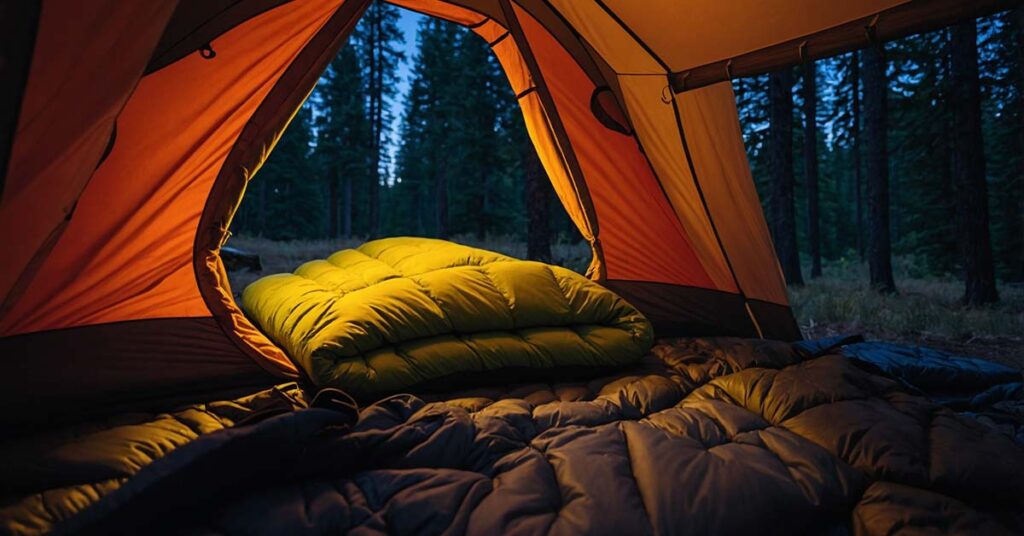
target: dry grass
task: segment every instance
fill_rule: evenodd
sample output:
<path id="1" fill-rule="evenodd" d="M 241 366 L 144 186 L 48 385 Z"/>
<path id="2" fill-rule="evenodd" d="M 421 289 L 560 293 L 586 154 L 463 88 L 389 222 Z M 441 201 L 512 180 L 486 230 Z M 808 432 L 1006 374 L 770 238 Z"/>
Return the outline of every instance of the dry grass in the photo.
<path id="1" fill-rule="evenodd" d="M 1024 369 L 1024 287 L 1004 285 L 1000 287 L 1002 303 L 991 307 L 967 308 L 958 303 L 963 291 L 962 283 L 952 278 L 921 278 L 911 259 L 898 259 L 896 276 L 899 293 L 895 295 L 882 295 L 868 288 L 866 268 L 860 264 L 834 263 L 826 267 L 824 277 L 810 281 L 803 287 L 789 289 L 791 302 L 805 337 L 812 338 L 841 334 L 861 333 L 870 338 L 926 345 L 963 355 L 982 357 Z M 306 260 L 324 257 L 338 250 L 358 246 L 363 239 L 275 241 L 260 238 L 232 237 L 228 245 L 260 255 L 264 269 L 258 273 L 243 271 L 229 274 L 236 295 L 250 283 L 263 275 L 292 271 Z M 590 251 L 586 243 L 560 243 L 553 246 L 554 263 L 583 272 L 590 261 Z M 520 258 L 525 257 L 526 244 L 508 237 L 494 237 L 481 241 L 471 236 L 453 237 L 454 241 L 503 253 Z"/>
<path id="2" fill-rule="evenodd" d="M 243 271 L 230 273 L 229 275 L 236 298 L 248 284 L 265 275 L 276 273 L 291 272 L 304 262 L 312 259 L 323 258 L 339 250 L 356 247 L 366 241 L 360 238 L 311 240 L 301 240 L 282 242 L 255 237 L 233 236 L 227 245 L 261 256 L 263 270 L 259 272 Z M 584 273 L 589 263 L 591 255 L 589 246 L 582 242 L 572 243 L 560 242 L 552 244 L 553 263 Z M 472 236 L 457 236 L 451 238 L 452 241 L 506 254 L 518 258 L 526 258 L 526 243 L 507 237 L 490 237 L 481 241 Z"/>
<path id="3" fill-rule="evenodd" d="M 910 276 L 911 270 L 898 268 L 904 264 L 899 262 L 896 277 L 898 294 L 884 295 L 869 289 L 866 267 L 859 265 L 834 265 L 825 269 L 824 277 L 810 281 L 803 287 L 789 288 L 791 303 L 805 336 L 810 338 L 840 334 L 861 333 L 871 338 L 925 345 L 963 355 L 982 357 L 1024 369 L 1024 290 L 1021 286 L 1000 285 L 1001 303 L 990 306 L 969 308 L 961 304 L 963 283 L 953 278 L 923 278 Z"/>

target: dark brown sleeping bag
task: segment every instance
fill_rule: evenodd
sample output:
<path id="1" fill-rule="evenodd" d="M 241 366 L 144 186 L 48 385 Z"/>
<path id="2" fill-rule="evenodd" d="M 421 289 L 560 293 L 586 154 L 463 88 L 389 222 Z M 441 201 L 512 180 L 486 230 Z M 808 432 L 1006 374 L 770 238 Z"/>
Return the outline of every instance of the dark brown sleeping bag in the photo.
<path id="1" fill-rule="evenodd" d="M 299 411 L 226 433 L 213 433 L 182 447 L 140 471 L 134 479 L 62 528 L 103 533 L 110 526 L 144 533 L 155 529 L 222 534 L 362 533 L 367 534 L 874 534 L 917 533 L 1020 534 L 1024 525 L 1024 451 L 1004 435 L 908 392 L 897 382 L 866 372 L 841 355 L 805 356 L 788 344 L 734 339 L 664 340 L 642 364 L 627 374 L 581 383 L 523 385 L 430 395 L 431 402 L 408 394 L 392 397 L 365 409 L 352 432 L 338 433 L 337 425 L 314 426 L 324 410 Z M 195 471 L 212 455 L 248 451 L 268 454 L 259 468 L 223 462 Z M 167 476 L 188 475 L 188 488 L 168 491 Z M 222 483 L 246 481 L 258 469 L 259 479 L 241 490 L 225 488 Z M 35 510 L 31 527 L 47 527 Z M 9 508 L 2 518 L 8 530 L 14 515 Z"/>

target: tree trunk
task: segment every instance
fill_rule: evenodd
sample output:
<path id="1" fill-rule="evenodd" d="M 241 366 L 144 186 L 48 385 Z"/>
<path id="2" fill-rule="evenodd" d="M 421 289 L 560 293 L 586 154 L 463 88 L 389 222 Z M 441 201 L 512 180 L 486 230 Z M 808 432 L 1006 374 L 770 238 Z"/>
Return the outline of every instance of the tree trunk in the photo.
<path id="1" fill-rule="evenodd" d="M 339 177 L 335 171 L 329 182 L 328 189 L 329 206 L 328 208 L 329 230 L 329 236 L 332 238 L 339 238 Z"/>
<path id="2" fill-rule="evenodd" d="M 372 21 L 370 65 L 372 85 L 370 89 L 370 105 L 372 116 L 372 138 L 371 159 L 368 189 L 368 234 L 370 239 L 375 238 L 379 235 L 380 223 L 380 168 L 383 132 L 383 52 L 382 21 L 383 17 L 382 6 L 378 3 L 373 6 L 375 10 Z"/>
<path id="3" fill-rule="evenodd" d="M 439 238 L 448 238 L 448 215 L 447 176 L 445 170 L 442 168 L 436 177 L 435 186 L 436 205 L 435 209 L 435 225 L 436 233 Z"/>
<path id="4" fill-rule="evenodd" d="M 531 142 L 527 139 L 522 152 L 526 191 L 526 202 L 528 214 L 527 231 L 527 259 L 543 262 L 551 262 L 552 258 L 551 252 L 549 203 L 551 187 L 538 156 Z"/>
<path id="5" fill-rule="evenodd" d="M 478 177 L 479 191 L 478 195 L 479 201 L 479 209 L 477 221 L 477 230 L 476 232 L 478 239 L 482 240 L 486 238 L 490 223 L 489 221 L 490 189 L 487 170 L 482 170 Z"/>
<path id="6" fill-rule="evenodd" d="M 350 238 L 353 233 L 353 182 L 351 174 L 346 174 L 346 178 L 344 180 L 344 202 L 343 225 L 343 236 L 346 238 Z"/>
<path id="7" fill-rule="evenodd" d="M 1024 151 L 1024 6 L 1015 10 L 1012 17 L 1016 32 L 1016 63 L 1017 67 L 1016 80 L 1017 92 L 1016 90 L 1018 121 L 1018 149 Z M 1024 214 L 1019 196 L 1015 204 L 1018 210 L 1016 217 L 1016 226 L 1018 238 L 1015 242 L 1016 252 L 1009 255 L 1014 266 L 1010 273 L 1024 281 L 1024 239 Z M 1017 176 L 1024 177 L 1024 158 L 1018 159 Z M 1018 188 L 1017 195 L 1022 194 Z"/>
<path id="8" fill-rule="evenodd" d="M 860 260 L 864 261 L 865 257 L 863 215 L 863 184 L 861 160 L 861 137 L 860 133 L 861 109 L 860 80 L 861 81 L 860 69 L 861 53 L 857 50 L 853 55 L 851 70 L 852 88 L 852 117 L 851 134 L 853 146 L 854 181 L 855 185 L 856 234 L 857 250 Z"/>
<path id="9" fill-rule="evenodd" d="M 884 45 L 866 48 L 863 55 L 864 115 L 866 142 L 866 158 L 865 173 L 867 181 L 867 196 L 869 223 L 867 252 L 868 256 L 871 286 L 881 292 L 892 293 L 896 290 L 892 272 L 891 255 L 888 154 L 887 147 L 887 64 L 884 54 Z"/>
<path id="10" fill-rule="evenodd" d="M 772 190 L 770 201 L 772 209 L 773 237 L 776 251 L 787 283 L 791 285 L 803 285 L 796 235 L 793 156 L 792 146 L 793 120 L 793 75 L 791 69 L 784 69 L 770 74 L 769 89 L 769 104 L 770 132 L 769 143 Z"/>
<path id="11" fill-rule="evenodd" d="M 803 65 L 804 78 L 803 91 L 804 133 L 804 156 L 805 184 L 807 199 L 809 252 L 812 258 L 811 278 L 821 277 L 822 273 L 821 260 L 821 245 L 819 203 L 819 173 L 817 147 L 817 100 L 816 65 L 812 60 Z"/>
<path id="12" fill-rule="evenodd" d="M 965 287 L 964 302 L 970 306 L 998 301 L 989 228 L 989 214 L 983 137 L 982 130 L 980 85 L 978 75 L 977 30 L 974 20 L 953 26 L 951 46 L 951 81 L 950 96 L 954 120 L 954 180 L 957 199 L 957 225 L 962 256 Z"/>

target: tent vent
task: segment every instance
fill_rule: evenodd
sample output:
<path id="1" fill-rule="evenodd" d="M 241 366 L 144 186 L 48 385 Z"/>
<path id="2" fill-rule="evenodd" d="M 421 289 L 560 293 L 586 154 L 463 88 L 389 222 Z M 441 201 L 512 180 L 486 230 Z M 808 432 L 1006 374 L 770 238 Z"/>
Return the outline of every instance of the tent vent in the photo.
<path id="1" fill-rule="evenodd" d="M 632 130 L 625 114 L 619 106 L 614 94 L 609 87 L 603 86 L 596 88 L 592 94 L 590 102 L 591 111 L 601 124 L 613 131 L 628 135 L 632 135 Z"/>

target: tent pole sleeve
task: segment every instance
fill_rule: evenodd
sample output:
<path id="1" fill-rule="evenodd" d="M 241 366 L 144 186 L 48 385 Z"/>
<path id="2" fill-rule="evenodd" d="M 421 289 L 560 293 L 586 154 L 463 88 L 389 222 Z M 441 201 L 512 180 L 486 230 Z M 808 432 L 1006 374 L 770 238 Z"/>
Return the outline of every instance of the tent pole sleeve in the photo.
<path id="1" fill-rule="evenodd" d="M 591 244 L 595 262 L 588 271 L 588 275 L 595 280 L 604 281 L 607 277 L 607 268 L 599 236 L 599 226 L 595 208 L 586 181 L 565 127 L 559 115 L 553 98 L 510 0 L 500 0 L 500 4 L 508 24 L 508 28 L 529 70 L 560 152 L 569 172 L 571 182 L 593 237 Z"/>

